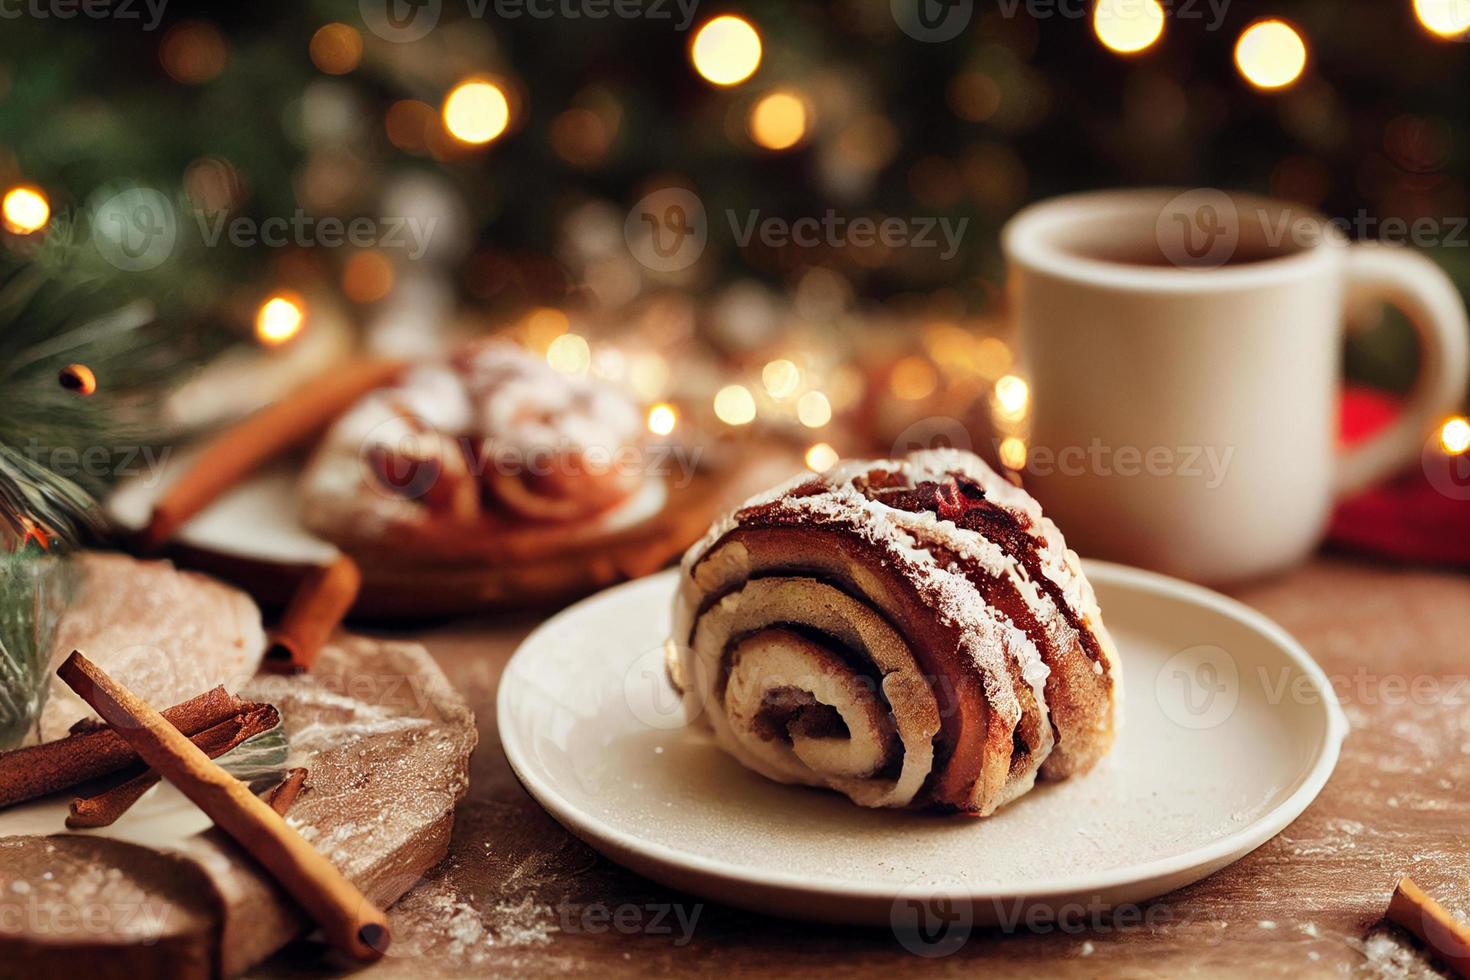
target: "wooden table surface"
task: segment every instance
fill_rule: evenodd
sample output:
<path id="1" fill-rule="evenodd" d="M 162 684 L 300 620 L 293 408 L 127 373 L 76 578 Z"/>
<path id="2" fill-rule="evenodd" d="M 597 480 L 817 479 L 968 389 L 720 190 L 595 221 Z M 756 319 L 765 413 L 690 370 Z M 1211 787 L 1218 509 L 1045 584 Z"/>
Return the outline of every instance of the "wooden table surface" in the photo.
<path id="1" fill-rule="evenodd" d="M 666 977 L 786 976 L 819 971 L 826 977 L 965 976 L 1439 976 L 1413 940 L 1379 922 L 1396 879 L 1406 872 L 1462 919 L 1470 910 L 1470 577 L 1326 557 L 1281 578 L 1237 591 L 1238 597 L 1274 618 L 1297 636 L 1333 679 L 1352 727 L 1337 770 L 1318 800 L 1284 832 L 1230 868 L 1152 903 L 1128 921 L 1035 933 L 976 930 L 952 954 L 926 958 L 911 953 L 887 930 L 817 926 L 763 917 L 674 892 L 611 864 L 565 832 L 522 789 L 505 761 L 496 732 L 495 691 L 507 658 L 535 622 L 461 621 L 417 633 L 477 712 L 481 741 L 473 762 L 471 789 L 459 812 L 451 856 L 393 908 L 395 948 L 386 960 L 360 975 L 375 980 L 429 976 Z M 317 951 L 302 942 L 256 971 L 259 977 L 321 975 Z"/>

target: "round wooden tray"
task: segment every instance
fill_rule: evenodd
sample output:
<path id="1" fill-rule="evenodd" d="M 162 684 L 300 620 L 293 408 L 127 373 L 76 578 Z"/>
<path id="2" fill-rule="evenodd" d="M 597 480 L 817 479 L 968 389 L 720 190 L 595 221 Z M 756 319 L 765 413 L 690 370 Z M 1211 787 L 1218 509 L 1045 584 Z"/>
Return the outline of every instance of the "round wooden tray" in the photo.
<path id="1" fill-rule="evenodd" d="M 390 542 L 388 547 L 348 551 L 362 569 L 363 586 L 350 615 L 358 620 L 401 621 L 488 610 L 555 607 L 618 582 L 648 574 L 677 559 L 723 510 L 796 469 L 789 453 L 767 449 L 749 452 L 735 468 L 699 471 L 687 480 L 669 482 L 663 506 L 648 518 L 614 532 L 581 538 L 538 556 L 516 549 L 464 562 L 429 561 L 414 555 L 409 547 Z M 304 529 L 299 519 L 299 461 L 287 459 L 253 474 L 187 523 L 165 546 L 163 553 L 183 565 L 207 571 L 249 590 L 263 605 L 284 606 L 307 571 L 334 559 L 344 550 Z M 125 537 L 137 533 L 147 524 L 153 504 L 192 463 L 195 452 L 171 456 L 160 472 L 123 483 L 106 503 L 107 513 Z"/>

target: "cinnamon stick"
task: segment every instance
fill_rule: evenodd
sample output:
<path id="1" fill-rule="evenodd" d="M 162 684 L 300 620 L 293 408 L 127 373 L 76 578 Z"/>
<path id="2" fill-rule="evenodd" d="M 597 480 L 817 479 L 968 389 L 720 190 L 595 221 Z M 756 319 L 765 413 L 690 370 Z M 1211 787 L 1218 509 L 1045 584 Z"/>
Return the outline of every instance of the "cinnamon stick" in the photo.
<path id="1" fill-rule="evenodd" d="M 1400 879 L 1388 907 L 1387 918 L 1411 933 L 1427 946 L 1432 954 L 1461 977 L 1470 979 L 1470 926 L 1454 917 L 1439 903 L 1420 889 L 1412 879 L 1406 876 Z"/>
<path id="2" fill-rule="evenodd" d="M 361 574 L 355 562 L 344 554 L 330 564 L 312 569 L 295 592 L 267 647 L 263 663 L 271 672 L 298 673 L 309 670 L 314 664 L 321 649 L 355 601 L 361 584 Z"/>
<path id="3" fill-rule="evenodd" d="M 386 916 L 265 802 L 211 760 L 148 704 L 121 686 L 77 650 L 58 668 L 58 675 L 123 736 L 146 762 L 174 785 L 263 866 L 321 927 L 330 945 L 363 962 L 378 960 L 386 949 L 390 938 Z"/>
<path id="4" fill-rule="evenodd" d="M 298 767 L 290 770 L 285 778 L 268 792 L 265 798 L 267 804 L 284 817 L 299 795 L 304 786 L 304 782 L 308 775 L 308 769 Z"/>
<path id="5" fill-rule="evenodd" d="M 400 361 L 368 360 L 338 368 L 221 432 L 154 505 L 151 519 L 138 540 L 144 551 L 156 549 L 198 513 L 267 462 L 307 444 L 327 428 L 334 419 L 364 395 L 388 383 L 403 365 Z"/>
<path id="6" fill-rule="evenodd" d="M 0 808 L 55 793 L 96 778 L 118 772 L 138 762 L 138 755 L 127 742 L 109 727 L 80 732 L 51 742 L 0 753 Z M 161 715 L 184 735 L 194 735 L 241 712 L 248 703 L 227 693 L 223 687 L 218 687 L 167 709 Z"/>
<path id="7" fill-rule="evenodd" d="M 160 781 L 160 776 L 152 769 L 89 797 L 74 799 L 70 805 L 66 826 L 70 829 L 98 828 L 112 825 L 150 789 Z M 279 723 L 279 714 L 273 706 L 266 704 L 254 704 L 245 712 L 191 737 L 190 741 L 198 747 L 211 759 L 220 757 L 249 739 L 272 729 Z"/>

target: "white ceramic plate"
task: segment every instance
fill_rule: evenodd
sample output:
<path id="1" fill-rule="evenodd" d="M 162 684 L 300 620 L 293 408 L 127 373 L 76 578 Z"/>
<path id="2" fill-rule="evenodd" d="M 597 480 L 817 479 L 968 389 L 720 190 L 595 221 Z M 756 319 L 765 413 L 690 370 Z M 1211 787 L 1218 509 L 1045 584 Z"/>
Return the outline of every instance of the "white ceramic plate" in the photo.
<path id="1" fill-rule="evenodd" d="M 506 755 L 527 790 L 569 830 L 615 861 L 671 887 L 757 911 L 831 922 L 895 924 L 907 902 L 938 897 L 960 903 L 968 920 L 990 925 L 1040 905 L 1061 913 L 1141 902 L 1205 877 L 1250 852 L 1287 826 L 1314 799 L 1332 772 L 1348 727 L 1323 672 L 1284 630 L 1257 612 L 1211 591 L 1159 575 L 1105 563 L 1086 564 L 1123 662 L 1124 692 L 1120 738 L 1109 758 L 1086 777 L 1041 786 L 988 819 L 860 809 L 835 793 L 772 783 L 739 766 L 696 729 L 685 728 L 677 697 L 663 676 L 662 653 L 676 571 L 607 590 L 564 611 L 530 634 L 508 665 L 498 692 L 498 727 Z"/>

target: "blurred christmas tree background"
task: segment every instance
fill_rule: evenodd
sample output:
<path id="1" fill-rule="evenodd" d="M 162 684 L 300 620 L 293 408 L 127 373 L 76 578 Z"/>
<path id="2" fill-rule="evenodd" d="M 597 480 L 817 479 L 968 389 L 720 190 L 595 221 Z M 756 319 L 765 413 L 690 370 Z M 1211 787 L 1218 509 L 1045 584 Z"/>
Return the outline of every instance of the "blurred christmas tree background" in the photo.
<path id="1" fill-rule="evenodd" d="M 712 4 L 670 0 L 324 0 L 243 4 L 26 0 L 0 32 L 0 188 L 4 188 L 4 258 L 145 300 L 184 348 L 207 351 L 231 342 L 284 359 L 315 330 L 341 335 L 312 356 L 328 359 L 351 347 L 426 351 L 459 334 L 500 328 L 545 351 L 557 368 L 616 376 L 661 411 L 649 423 L 660 428 L 703 414 L 734 425 L 757 417 L 827 444 L 888 439 L 906 421 L 984 403 L 1004 417 L 1025 411 L 1006 336 L 998 229 L 1024 203 L 1066 191 L 1126 185 L 1215 186 L 1268 193 L 1320 209 L 1366 237 L 1398 237 L 1427 219 L 1420 245 L 1470 294 L 1470 230 L 1466 230 L 1467 0 L 1173 0 L 841 0 Z M 943 219 L 963 231 L 953 251 L 850 241 L 809 246 L 740 242 L 737 225 L 759 217 Z M 1349 376 L 1392 391 L 1406 388 L 1417 368 L 1410 332 L 1391 315 L 1350 343 Z M 665 194 L 703 210 L 705 244 L 691 257 L 648 261 L 638 203 Z M 1252 47 L 1242 35 L 1265 19 L 1280 30 Z"/>

